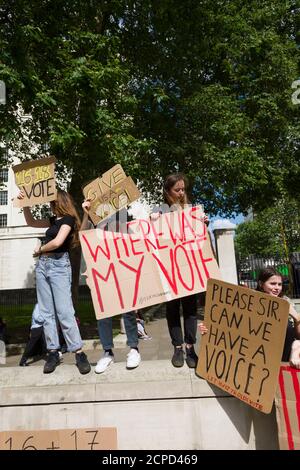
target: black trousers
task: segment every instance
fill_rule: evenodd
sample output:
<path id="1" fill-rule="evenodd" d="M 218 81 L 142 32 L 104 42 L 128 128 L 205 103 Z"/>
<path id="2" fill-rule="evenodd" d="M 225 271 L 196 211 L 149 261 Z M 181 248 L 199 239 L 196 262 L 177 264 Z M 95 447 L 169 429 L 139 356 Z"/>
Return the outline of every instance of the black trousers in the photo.
<path id="1" fill-rule="evenodd" d="M 182 298 L 173 300 L 166 303 L 166 316 L 171 339 L 174 346 L 180 346 L 184 343 L 189 344 L 196 344 L 197 318 L 197 299 L 196 295 L 191 295 Z M 180 316 L 180 304 L 182 304 L 184 329 L 184 336 L 182 330 Z"/>
<path id="2" fill-rule="evenodd" d="M 30 331 L 30 337 L 28 342 L 27 342 L 23 356 L 27 358 L 43 354 L 46 350 L 45 346 L 45 342 L 43 330 L 43 329 L 42 325 L 41 327 L 33 328 Z"/>

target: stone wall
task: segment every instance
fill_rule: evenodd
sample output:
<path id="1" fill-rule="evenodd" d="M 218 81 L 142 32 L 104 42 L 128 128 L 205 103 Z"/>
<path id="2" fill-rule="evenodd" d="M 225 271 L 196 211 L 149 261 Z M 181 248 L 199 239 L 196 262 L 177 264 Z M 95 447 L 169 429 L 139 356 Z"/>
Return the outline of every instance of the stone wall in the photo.
<path id="1" fill-rule="evenodd" d="M 117 363 L 106 373 L 99 375 L 92 373 L 81 377 L 74 365 L 62 365 L 52 374 L 45 376 L 39 366 L 24 368 L 11 367 L 1 369 L 0 380 L 0 430 L 28 430 L 68 428 L 105 427 L 116 427 L 118 434 L 118 446 L 119 450 L 154 449 L 230 449 L 234 450 L 255 449 L 278 449 L 278 444 L 275 414 L 266 415 L 257 411 L 240 401 L 196 376 L 193 370 L 186 368 L 174 369 L 168 360 L 144 361 L 137 370 L 126 371 L 124 363 Z"/>

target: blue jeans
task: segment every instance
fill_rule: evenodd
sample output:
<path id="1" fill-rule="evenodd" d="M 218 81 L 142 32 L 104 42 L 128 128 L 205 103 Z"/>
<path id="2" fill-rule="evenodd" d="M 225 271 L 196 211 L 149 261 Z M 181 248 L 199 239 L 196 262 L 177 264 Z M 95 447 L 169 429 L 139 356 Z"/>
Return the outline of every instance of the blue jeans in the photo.
<path id="1" fill-rule="evenodd" d="M 60 347 L 58 334 L 57 330 L 56 315 L 60 324 L 69 352 L 80 350 L 83 344 L 75 317 L 74 307 L 72 302 L 71 287 L 71 267 L 68 253 L 64 253 L 61 257 L 57 258 L 53 257 L 47 257 L 42 255 L 38 261 L 36 269 L 36 287 L 40 314 L 44 321 L 43 325 L 46 342 L 48 350 L 58 350 Z"/>
<path id="2" fill-rule="evenodd" d="M 114 347 L 113 340 L 113 334 L 112 317 L 97 320 L 98 333 L 101 343 L 104 350 L 112 349 Z M 137 327 L 136 316 L 134 312 L 128 312 L 123 314 L 125 329 L 127 337 L 127 345 L 132 348 L 136 348 L 138 345 L 138 334 Z"/>
<path id="3" fill-rule="evenodd" d="M 32 314 L 31 327 L 31 329 L 38 328 L 44 325 L 44 320 L 40 312 L 38 305 L 38 303 L 36 303 Z"/>

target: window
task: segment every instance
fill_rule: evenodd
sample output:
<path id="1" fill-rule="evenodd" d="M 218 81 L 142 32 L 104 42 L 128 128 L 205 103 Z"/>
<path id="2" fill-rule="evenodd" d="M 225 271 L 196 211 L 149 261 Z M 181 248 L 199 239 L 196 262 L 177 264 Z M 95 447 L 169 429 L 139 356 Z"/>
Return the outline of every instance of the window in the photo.
<path id="1" fill-rule="evenodd" d="M 0 183 L 4 183 L 8 181 L 8 169 L 0 169 Z"/>
<path id="2" fill-rule="evenodd" d="M 7 205 L 8 201 L 8 192 L 6 191 L 0 191 L 0 205 Z"/>
<path id="3" fill-rule="evenodd" d="M 7 227 L 7 214 L 0 214 L 0 227 Z"/>

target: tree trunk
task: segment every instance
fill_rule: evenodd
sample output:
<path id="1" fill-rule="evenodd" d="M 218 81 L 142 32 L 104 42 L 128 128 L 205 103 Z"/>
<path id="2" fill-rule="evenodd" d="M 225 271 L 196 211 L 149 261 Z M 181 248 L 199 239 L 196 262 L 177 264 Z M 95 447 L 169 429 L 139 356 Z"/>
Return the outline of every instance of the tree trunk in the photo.
<path id="1" fill-rule="evenodd" d="M 80 318 L 80 312 L 78 312 L 79 283 L 81 260 L 81 246 L 79 245 L 78 247 L 74 248 L 70 252 L 70 259 L 72 270 L 72 297 L 74 308 L 76 313 Z M 74 172 L 71 183 L 69 188 L 69 192 L 73 198 L 80 217 L 82 217 L 82 213 L 81 204 L 83 200 L 83 196 L 81 190 L 82 182 L 81 177 L 75 177 L 76 172 Z"/>
<path id="2" fill-rule="evenodd" d="M 78 309 L 78 293 L 80 272 L 81 260 L 81 246 L 77 246 L 79 247 L 73 248 L 70 252 L 70 259 L 72 270 L 72 299 L 76 315 L 79 313 L 80 314 L 81 313 L 77 311 Z"/>

